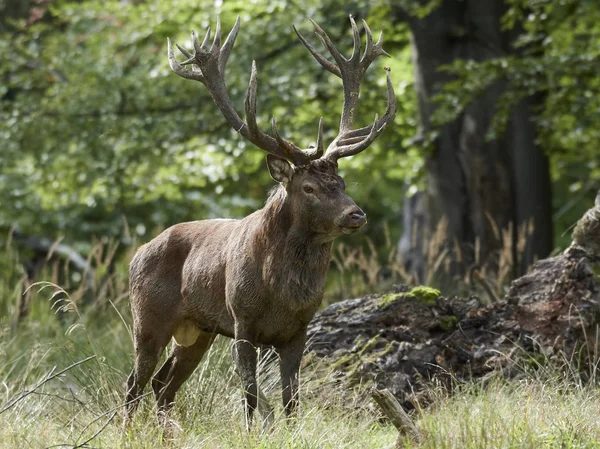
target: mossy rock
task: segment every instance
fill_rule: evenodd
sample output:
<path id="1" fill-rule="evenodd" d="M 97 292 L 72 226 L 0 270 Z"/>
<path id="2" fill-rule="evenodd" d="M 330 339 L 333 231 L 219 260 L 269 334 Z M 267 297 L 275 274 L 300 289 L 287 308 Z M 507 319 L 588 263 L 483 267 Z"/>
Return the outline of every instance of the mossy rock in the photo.
<path id="1" fill-rule="evenodd" d="M 431 305 L 435 304 L 436 300 L 442 293 L 438 290 L 430 287 L 424 286 L 418 286 L 409 291 L 406 295 L 416 298 L 420 302 L 424 304 Z"/>
<path id="2" fill-rule="evenodd" d="M 440 319 L 440 327 L 445 331 L 449 332 L 454 330 L 458 328 L 458 318 L 455 316 L 442 316 Z"/>
<path id="3" fill-rule="evenodd" d="M 397 293 L 386 293 L 388 294 L 383 294 L 380 298 L 377 303 L 379 307 L 385 307 L 390 305 L 394 303 L 399 299 L 401 299 L 404 295 L 405 294 Z"/>

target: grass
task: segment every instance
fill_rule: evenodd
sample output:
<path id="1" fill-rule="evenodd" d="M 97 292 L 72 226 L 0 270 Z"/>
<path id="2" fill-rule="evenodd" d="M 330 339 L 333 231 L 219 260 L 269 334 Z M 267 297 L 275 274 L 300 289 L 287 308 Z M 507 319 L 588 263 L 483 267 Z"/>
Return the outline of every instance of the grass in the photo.
<path id="1" fill-rule="evenodd" d="M 285 422 L 281 414 L 276 366 L 265 366 L 262 373 L 263 385 L 278 414 L 272 432 L 263 432 L 258 422 L 249 433 L 244 427 L 240 386 L 231 363 L 231 342 L 223 337 L 217 340 L 198 369 L 178 394 L 170 433 L 165 435 L 155 416 L 153 396 L 145 397 L 128 429 L 122 428 L 124 383 L 131 368 L 133 351 L 124 270 L 118 267 L 113 277 L 104 283 L 95 303 L 84 308 L 77 294 L 62 291 L 52 284 L 38 284 L 33 287 L 27 315 L 15 329 L 13 316 L 25 284 L 16 255 L 7 249 L 0 260 L 0 448 L 92 447 L 97 448 L 363 448 L 372 449 L 394 447 L 397 431 L 379 416 L 373 403 L 359 390 L 348 391 L 333 377 L 323 377 L 326 369 L 304 368 L 301 377 L 302 403 L 298 419 L 291 423 Z M 400 447 L 425 449 L 514 448 L 600 448 L 600 392 L 592 383 L 582 384 L 576 372 L 547 364 L 525 369 L 519 381 L 494 380 L 485 384 L 476 382 L 455 386 L 452 393 L 441 387 L 432 387 L 428 395 L 431 401 L 427 407 L 418 407 L 413 416 L 416 425 L 424 435 L 423 441 L 400 440 Z M 47 271 L 41 277 L 52 278 Z"/>
<path id="2" fill-rule="evenodd" d="M 600 447 L 600 397 L 597 389 L 572 382 L 558 371 L 554 377 L 546 380 L 532 379 L 509 383 L 500 380 L 484 388 L 479 385 L 466 385 L 450 398 L 443 393 L 427 411 L 421 414 L 418 424 L 428 439 L 419 447 L 440 449 L 451 448 L 503 448 L 546 448 L 567 449 Z M 404 447 L 413 447 L 409 441 Z"/>
<path id="3" fill-rule="evenodd" d="M 175 424 L 165 436 L 155 416 L 153 397 L 144 398 L 130 427 L 124 430 L 122 424 L 125 380 L 131 368 L 133 348 L 127 323 L 131 322 L 126 301 L 121 301 L 108 308 L 98 307 L 83 311 L 59 290 L 47 288 L 34 296 L 30 316 L 21 323 L 15 336 L 10 337 L 10 320 L 8 314 L 1 317 L 0 364 L 0 446 L 10 448 L 82 447 L 125 448 L 155 448 L 159 446 L 185 448 L 334 448 L 382 447 L 392 445 L 396 432 L 391 426 L 380 422 L 368 404 L 353 403 L 342 395 L 339 387 L 332 387 L 326 397 L 312 393 L 318 383 L 307 380 L 302 384 L 303 401 L 300 419 L 292 423 L 286 423 L 278 406 L 275 426 L 271 432 L 263 432 L 258 421 L 251 432 L 246 432 L 243 419 L 241 390 L 231 362 L 231 341 L 222 337 L 217 340 L 198 369 L 178 394 L 173 416 Z M 278 404 L 279 398 L 276 370 L 274 366 L 265 368 L 264 383 L 272 404 Z M 50 304 L 42 299 L 43 295 L 53 300 L 71 312 L 57 315 L 49 309 Z M 49 376 L 89 357 L 92 358 L 49 380 Z"/>

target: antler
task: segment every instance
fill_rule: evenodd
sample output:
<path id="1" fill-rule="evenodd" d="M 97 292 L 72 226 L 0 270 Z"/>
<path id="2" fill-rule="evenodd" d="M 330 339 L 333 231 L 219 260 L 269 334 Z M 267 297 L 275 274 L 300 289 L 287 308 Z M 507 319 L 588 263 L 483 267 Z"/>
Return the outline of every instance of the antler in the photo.
<path id="1" fill-rule="evenodd" d="M 396 100 L 390 76 L 390 69 L 386 68 L 387 93 L 388 97 L 386 111 L 380 120 L 376 114 L 373 124 L 356 130 L 352 129 L 358 104 L 361 78 L 374 59 L 381 55 L 390 56 L 382 49 L 382 32 L 377 42 L 373 44 L 371 31 L 365 21 L 363 21 L 366 37 L 366 46 L 364 54 L 360 57 L 360 38 L 358 28 L 352 16 L 350 14 L 354 45 L 352 54 L 349 59 L 345 58 L 332 43 L 325 31 L 315 22 L 311 19 L 315 32 L 334 60 L 335 64 L 331 62 L 315 50 L 305 38 L 293 27 L 299 38 L 322 67 L 342 79 L 344 94 L 344 100 L 338 135 L 326 150 L 325 157 L 334 160 L 359 153 L 368 147 L 389 123 L 393 121 L 397 108 Z"/>
<path id="2" fill-rule="evenodd" d="M 227 92 L 224 79 L 224 70 L 239 30 L 240 21 L 238 17 L 234 26 L 227 37 L 224 43 L 221 47 L 221 25 L 218 19 L 213 44 L 208 48 L 211 33 L 210 26 L 201 45 L 196 34 L 192 30 L 192 40 L 194 48 L 193 54 L 177 44 L 177 48 L 189 59 L 181 63 L 176 61 L 170 39 L 168 41 L 168 57 L 171 69 L 181 77 L 201 82 L 205 85 L 220 111 L 229 124 L 243 137 L 268 153 L 287 160 L 298 166 L 306 165 L 313 159 L 319 157 L 323 154 L 322 141 L 322 125 L 320 121 L 316 149 L 303 150 L 281 137 L 277 131 L 275 117 L 272 121 L 273 137 L 267 135 L 259 130 L 256 120 L 257 71 L 255 61 L 253 61 L 251 75 L 245 103 L 246 123 L 241 119 L 232 104 Z M 192 65 L 191 69 L 184 67 L 188 65 Z"/>

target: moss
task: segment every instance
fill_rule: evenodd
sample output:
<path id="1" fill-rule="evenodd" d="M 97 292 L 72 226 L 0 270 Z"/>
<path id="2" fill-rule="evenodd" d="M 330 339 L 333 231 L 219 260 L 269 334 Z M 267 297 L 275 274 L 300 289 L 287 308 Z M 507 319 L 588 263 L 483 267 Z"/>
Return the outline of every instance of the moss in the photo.
<path id="1" fill-rule="evenodd" d="M 378 334 L 372 338 L 365 343 L 358 353 L 358 357 L 362 357 L 365 353 L 367 351 L 376 344 L 379 339 L 380 335 Z"/>
<path id="2" fill-rule="evenodd" d="M 458 326 L 458 320 L 456 316 L 442 316 L 440 319 L 440 327 L 445 331 L 451 331 L 455 330 Z"/>
<path id="3" fill-rule="evenodd" d="M 383 294 L 380 298 L 378 302 L 378 306 L 381 307 L 385 307 L 392 304 L 398 300 L 399 299 L 403 297 L 403 294 L 397 293 L 386 293 L 388 294 Z"/>
<path id="4" fill-rule="evenodd" d="M 407 296 L 411 296 L 415 298 L 420 302 L 429 305 L 435 304 L 436 300 L 441 294 L 439 290 L 429 287 L 423 286 L 419 286 L 412 289 L 411 291 L 407 293 Z"/>
<path id="5" fill-rule="evenodd" d="M 380 358 L 391 352 L 394 348 L 394 344 L 383 339 L 379 334 L 366 341 L 362 336 L 356 338 L 352 352 L 344 354 L 336 360 L 331 366 L 333 371 L 341 371 L 349 380 L 360 381 L 362 384 L 361 367 L 366 363 L 375 363 Z M 386 342 L 385 348 L 375 350 L 378 344 Z"/>
<path id="6" fill-rule="evenodd" d="M 600 262 L 596 262 L 591 264 L 592 268 L 592 271 L 596 280 L 600 282 Z"/>

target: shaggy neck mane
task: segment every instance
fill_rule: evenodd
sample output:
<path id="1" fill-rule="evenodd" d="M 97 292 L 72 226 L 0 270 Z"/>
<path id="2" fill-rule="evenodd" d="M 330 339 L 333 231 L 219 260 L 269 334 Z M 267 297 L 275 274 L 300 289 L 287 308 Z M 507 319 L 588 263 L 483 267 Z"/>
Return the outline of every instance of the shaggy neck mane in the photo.
<path id="1" fill-rule="evenodd" d="M 300 226 L 295 226 L 287 192 L 283 186 L 279 185 L 271 190 L 262 213 L 263 223 L 259 238 L 274 245 L 267 245 L 289 260 L 301 260 L 314 268 L 323 264 L 328 265 L 331 247 L 331 242 L 324 243 L 315 241 L 315 235 L 308 232 Z"/>

